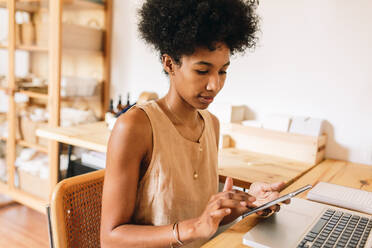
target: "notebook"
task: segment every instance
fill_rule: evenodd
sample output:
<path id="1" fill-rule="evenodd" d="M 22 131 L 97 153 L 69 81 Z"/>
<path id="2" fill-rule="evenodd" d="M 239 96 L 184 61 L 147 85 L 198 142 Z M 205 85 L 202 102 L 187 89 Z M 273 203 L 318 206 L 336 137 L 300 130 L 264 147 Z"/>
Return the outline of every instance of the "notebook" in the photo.
<path id="1" fill-rule="evenodd" d="M 312 189 L 311 189 L 307 195 L 307 199 L 316 201 L 340 207 L 358 211 L 363 212 L 368 214 L 372 214 L 372 193 L 364 190 L 352 188 L 324 182 L 320 182 Z"/>

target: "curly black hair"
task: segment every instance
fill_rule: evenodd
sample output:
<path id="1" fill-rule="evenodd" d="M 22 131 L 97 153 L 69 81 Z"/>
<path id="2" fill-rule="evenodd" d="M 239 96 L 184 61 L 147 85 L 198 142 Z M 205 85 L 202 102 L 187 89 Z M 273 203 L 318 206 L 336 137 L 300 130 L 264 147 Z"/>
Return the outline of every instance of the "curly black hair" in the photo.
<path id="1" fill-rule="evenodd" d="M 160 52 L 160 56 L 167 54 L 170 56 L 178 63 L 183 55 L 190 55 L 194 53 L 196 47 L 205 47 L 211 50 L 215 49 L 214 45 L 218 42 L 223 42 L 229 47 L 231 54 L 238 52 L 243 52 L 245 49 L 254 47 L 257 40 L 256 34 L 258 30 L 258 17 L 255 13 L 256 5 L 256 1 L 252 0 L 147 0 L 139 11 L 139 31 L 142 38 Z"/>

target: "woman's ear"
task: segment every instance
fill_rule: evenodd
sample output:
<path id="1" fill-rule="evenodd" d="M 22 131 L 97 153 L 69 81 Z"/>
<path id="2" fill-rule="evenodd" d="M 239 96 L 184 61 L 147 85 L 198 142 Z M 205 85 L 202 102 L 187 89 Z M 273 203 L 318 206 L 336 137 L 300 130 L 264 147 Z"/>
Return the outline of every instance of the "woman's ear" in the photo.
<path id="1" fill-rule="evenodd" d="M 174 75 L 174 66 L 173 59 L 167 54 L 163 54 L 162 57 L 162 61 L 164 70 L 169 74 L 172 75 Z"/>

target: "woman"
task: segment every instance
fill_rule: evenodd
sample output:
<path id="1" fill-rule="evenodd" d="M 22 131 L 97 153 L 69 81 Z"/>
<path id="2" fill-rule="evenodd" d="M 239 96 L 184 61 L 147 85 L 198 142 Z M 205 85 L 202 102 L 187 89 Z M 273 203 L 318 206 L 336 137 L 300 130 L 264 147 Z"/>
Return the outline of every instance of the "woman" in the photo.
<path id="1" fill-rule="evenodd" d="M 219 226 L 233 221 L 251 208 L 278 197 L 278 191 L 283 187 L 283 183 L 272 184 L 254 183 L 248 193 L 232 190 L 233 183 L 231 177 L 227 179 L 223 192 L 218 193 L 217 157 L 219 132 L 219 120 L 206 110 L 224 85 L 231 55 L 254 46 L 257 27 L 257 19 L 254 13 L 254 4 L 243 0 L 148 0 L 141 7 L 139 28 L 142 38 L 159 52 L 164 71 L 169 76 L 170 86 L 166 96 L 156 101 L 134 107 L 118 119 L 109 140 L 103 198 L 101 233 L 101 247 L 199 247 L 214 234 Z M 277 212 L 280 207 L 276 206 L 271 209 Z"/>

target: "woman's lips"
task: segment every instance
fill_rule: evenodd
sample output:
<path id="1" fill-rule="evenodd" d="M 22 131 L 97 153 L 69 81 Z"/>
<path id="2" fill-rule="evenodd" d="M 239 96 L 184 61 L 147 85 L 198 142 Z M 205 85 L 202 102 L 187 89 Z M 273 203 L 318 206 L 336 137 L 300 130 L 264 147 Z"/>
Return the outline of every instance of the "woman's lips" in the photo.
<path id="1" fill-rule="evenodd" d="M 215 97 L 200 96 L 199 98 L 202 103 L 209 104 L 212 102 L 213 102 L 214 98 Z"/>

